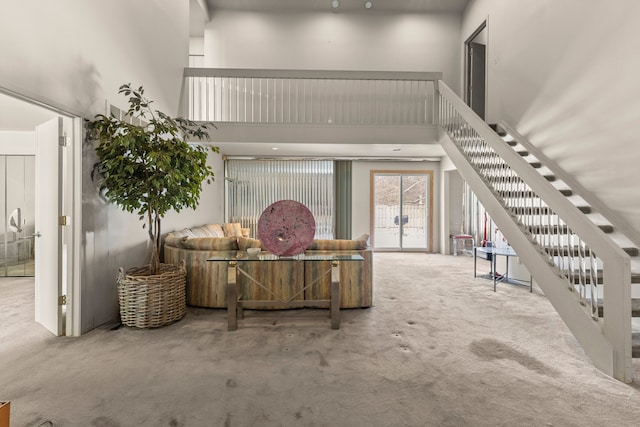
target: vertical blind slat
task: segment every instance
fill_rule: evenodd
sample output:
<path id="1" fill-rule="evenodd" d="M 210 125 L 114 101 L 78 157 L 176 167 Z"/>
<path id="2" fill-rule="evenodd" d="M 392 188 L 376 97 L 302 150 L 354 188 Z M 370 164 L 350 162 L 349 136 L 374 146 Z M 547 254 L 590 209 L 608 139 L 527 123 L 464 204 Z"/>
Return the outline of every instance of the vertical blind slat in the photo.
<path id="1" fill-rule="evenodd" d="M 265 208 L 276 201 L 288 199 L 297 201 L 307 206 L 312 213 L 316 222 L 316 239 L 333 239 L 333 216 L 334 196 L 333 191 L 334 165 L 333 161 L 302 160 L 265 160 L 255 161 L 230 159 L 226 161 L 229 183 L 232 187 L 229 192 L 229 205 L 228 209 L 230 222 L 240 222 L 244 228 L 250 228 L 250 236 L 257 237 L 257 222 Z"/>

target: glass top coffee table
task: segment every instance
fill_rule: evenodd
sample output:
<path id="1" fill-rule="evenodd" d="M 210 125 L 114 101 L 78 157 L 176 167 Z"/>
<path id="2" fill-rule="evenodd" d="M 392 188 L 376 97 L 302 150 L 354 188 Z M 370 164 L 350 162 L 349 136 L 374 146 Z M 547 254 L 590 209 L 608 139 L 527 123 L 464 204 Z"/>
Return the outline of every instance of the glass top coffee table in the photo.
<path id="1" fill-rule="evenodd" d="M 245 251 L 229 251 L 207 259 L 208 262 L 220 262 L 227 263 L 228 267 L 226 297 L 228 316 L 228 331 L 237 330 L 238 318 L 242 319 L 244 306 L 259 307 L 284 307 L 288 308 L 299 307 L 315 307 L 330 308 L 331 329 L 340 329 L 340 277 L 339 270 L 341 262 L 363 262 L 364 258 L 358 254 L 343 253 L 303 254 L 287 257 L 279 256 L 266 252 L 261 252 L 257 255 L 250 255 Z M 303 282 L 308 278 L 311 282 L 293 290 L 294 283 L 280 283 L 276 286 L 272 286 L 267 282 L 274 277 L 258 277 L 254 271 L 260 271 L 260 267 L 277 267 L 277 263 L 285 263 L 302 270 Z M 327 275 L 331 276 L 330 299 L 304 299 L 304 292 L 316 284 Z M 247 295 L 241 295 L 238 288 L 238 278 L 242 275 L 248 279 L 248 283 L 256 289 L 257 293 L 270 295 L 270 299 L 254 298 L 250 290 Z M 304 263 L 317 263 L 319 268 L 314 268 L 315 277 L 305 278 Z"/>

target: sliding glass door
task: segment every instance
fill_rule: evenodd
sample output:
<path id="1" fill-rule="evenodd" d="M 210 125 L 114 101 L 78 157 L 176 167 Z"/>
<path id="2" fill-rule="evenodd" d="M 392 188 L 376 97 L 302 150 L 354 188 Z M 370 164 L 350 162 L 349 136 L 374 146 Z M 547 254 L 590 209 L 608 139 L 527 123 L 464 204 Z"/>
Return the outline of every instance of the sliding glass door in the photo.
<path id="1" fill-rule="evenodd" d="M 372 239 L 374 248 L 386 250 L 401 250 L 432 251 L 432 199 L 433 187 L 432 171 L 407 172 L 395 171 L 372 171 Z"/>

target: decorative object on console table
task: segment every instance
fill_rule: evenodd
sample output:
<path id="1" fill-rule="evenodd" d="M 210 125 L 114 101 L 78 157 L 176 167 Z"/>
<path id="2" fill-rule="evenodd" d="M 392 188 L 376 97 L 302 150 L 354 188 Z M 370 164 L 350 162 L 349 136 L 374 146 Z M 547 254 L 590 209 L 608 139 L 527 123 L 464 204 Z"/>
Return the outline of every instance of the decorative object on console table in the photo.
<path id="1" fill-rule="evenodd" d="M 301 203 L 291 200 L 282 200 L 272 204 L 265 209 L 261 215 L 258 222 L 258 237 L 263 247 L 275 255 L 284 256 L 293 256 L 303 253 L 311 244 L 315 235 L 315 220 L 309 209 Z"/>
<path id="2" fill-rule="evenodd" d="M 249 256 L 256 256 L 260 253 L 261 249 L 262 248 L 249 247 L 251 248 L 247 248 L 247 250 L 246 250 Z"/>
<path id="3" fill-rule="evenodd" d="M 137 321 L 136 316 L 146 317 L 150 301 L 144 294 L 132 306 L 137 308 L 129 313 L 129 307 L 120 307 L 123 324 L 136 327 L 151 327 L 171 323 L 185 315 L 185 285 L 186 271 L 184 266 L 160 265 L 159 252 L 161 241 L 161 220 L 168 211 L 197 207 L 203 182 L 213 180 L 213 171 L 207 163 L 208 149 L 203 146 L 188 144 L 187 139 L 208 139 L 209 124 L 201 124 L 182 118 L 173 118 L 162 112 L 151 108 L 152 101 L 145 97 L 143 87 L 133 88 L 129 83 L 119 87 L 119 93 L 128 97 L 129 108 L 123 118 L 98 114 L 88 125 L 88 139 L 97 142 L 95 148 L 98 159 L 93 168 L 91 176 L 99 185 L 99 190 L 108 201 L 131 213 L 137 213 L 144 224 L 150 240 L 150 261 L 148 266 L 129 270 L 118 275 L 118 288 L 120 301 L 127 300 L 137 293 L 139 285 L 132 277 L 141 275 L 141 280 L 162 287 L 165 280 L 169 281 L 166 287 L 181 286 L 182 295 L 176 298 L 179 307 L 165 307 L 161 308 L 175 314 L 161 317 L 160 321 Z M 212 147 L 213 152 L 219 152 L 218 147 Z"/>

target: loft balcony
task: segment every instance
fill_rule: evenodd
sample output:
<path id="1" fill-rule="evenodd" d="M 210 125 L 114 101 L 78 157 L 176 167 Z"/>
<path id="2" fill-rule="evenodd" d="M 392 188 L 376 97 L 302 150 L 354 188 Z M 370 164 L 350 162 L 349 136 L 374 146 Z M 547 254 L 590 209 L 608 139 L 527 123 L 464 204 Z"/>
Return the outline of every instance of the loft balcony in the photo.
<path id="1" fill-rule="evenodd" d="M 214 122 L 219 130 L 211 134 L 213 142 L 252 142 L 365 144 L 437 144 L 437 117 L 435 89 L 443 74 L 438 72 L 382 72 L 194 68 L 185 68 L 181 103 L 181 114 L 195 121 Z"/>

